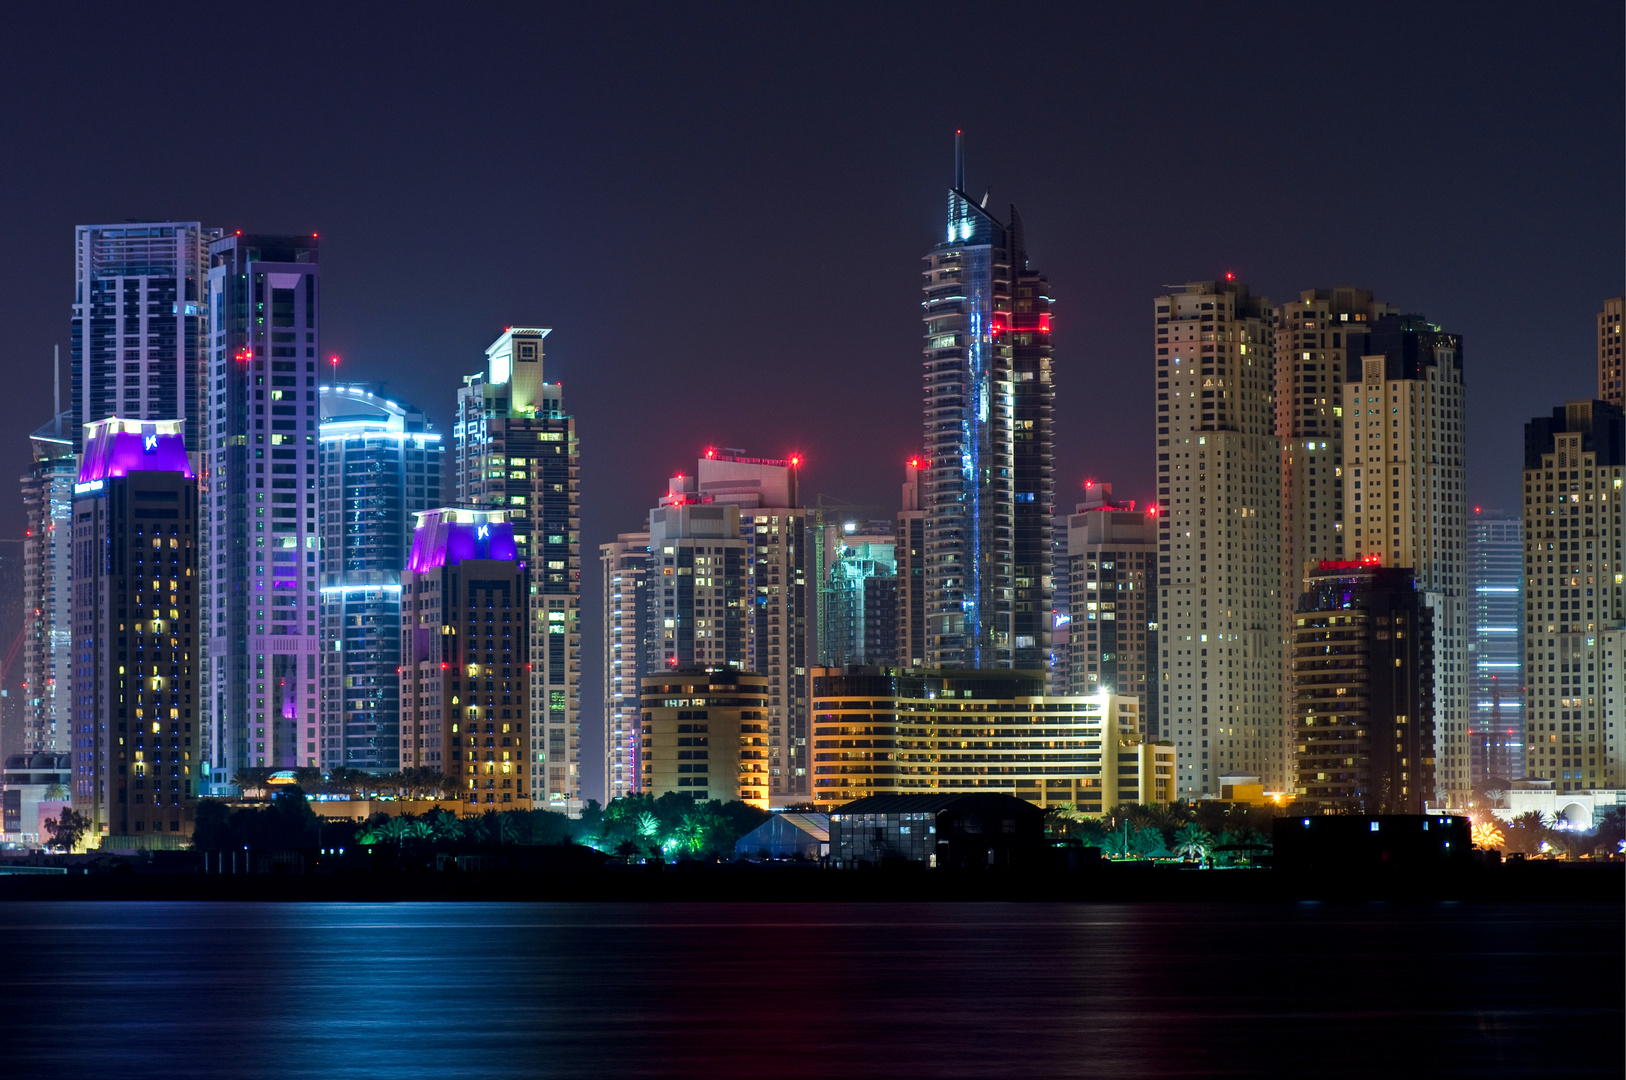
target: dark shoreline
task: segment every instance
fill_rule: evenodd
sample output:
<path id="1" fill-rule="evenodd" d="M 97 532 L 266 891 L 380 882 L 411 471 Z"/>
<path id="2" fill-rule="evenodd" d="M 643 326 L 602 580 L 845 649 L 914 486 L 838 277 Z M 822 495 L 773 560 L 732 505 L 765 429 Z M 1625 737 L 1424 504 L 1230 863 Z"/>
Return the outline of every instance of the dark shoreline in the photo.
<path id="1" fill-rule="evenodd" d="M 1533 863 L 1435 873 L 1304 874 L 1274 869 L 1199 871 L 1140 865 L 1105 865 L 1097 869 L 1042 874 L 929 871 L 841 871 L 803 867 L 743 866 L 613 867 L 577 873 L 189 874 L 108 872 L 41 876 L 0 876 L 0 901 L 416 902 L 615 901 L 885 902 L 958 901 L 1049 902 L 1290 902 L 1573 901 L 1626 903 L 1626 864 Z"/>

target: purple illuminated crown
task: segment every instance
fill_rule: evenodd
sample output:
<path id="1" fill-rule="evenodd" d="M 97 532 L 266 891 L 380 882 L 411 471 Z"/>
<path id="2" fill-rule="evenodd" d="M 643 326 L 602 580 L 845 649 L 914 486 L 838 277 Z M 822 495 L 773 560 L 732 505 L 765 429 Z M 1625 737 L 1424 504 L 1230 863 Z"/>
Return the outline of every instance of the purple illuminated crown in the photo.
<path id="1" fill-rule="evenodd" d="M 78 484 L 88 484 L 134 472 L 160 471 L 181 473 L 189 479 L 194 478 L 185 451 L 182 420 L 141 420 L 110 417 L 86 424 Z"/>
<path id="2" fill-rule="evenodd" d="M 512 524 L 506 521 L 506 511 L 440 508 L 416 513 L 418 519 L 408 566 L 409 571 L 420 572 L 473 560 L 518 561 L 517 550 Z"/>

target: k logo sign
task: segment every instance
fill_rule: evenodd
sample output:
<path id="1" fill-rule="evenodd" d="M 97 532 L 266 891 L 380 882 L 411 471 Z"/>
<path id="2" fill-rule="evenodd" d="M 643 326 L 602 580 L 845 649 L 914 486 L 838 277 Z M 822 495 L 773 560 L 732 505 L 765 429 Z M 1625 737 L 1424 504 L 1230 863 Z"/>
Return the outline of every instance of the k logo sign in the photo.
<path id="1" fill-rule="evenodd" d="M 156 452 L 158 444 L 158 437 L 155 435 L 146 435 L 144 438 L 144 453 L 151 454 Z"/>
<path id="2" fill-rule="evenodd" d="M 480 541 L 486 541 L 489 537 L 489 527 L 485 525 L 480 525 L 477 530 L 477 539 Z"/>

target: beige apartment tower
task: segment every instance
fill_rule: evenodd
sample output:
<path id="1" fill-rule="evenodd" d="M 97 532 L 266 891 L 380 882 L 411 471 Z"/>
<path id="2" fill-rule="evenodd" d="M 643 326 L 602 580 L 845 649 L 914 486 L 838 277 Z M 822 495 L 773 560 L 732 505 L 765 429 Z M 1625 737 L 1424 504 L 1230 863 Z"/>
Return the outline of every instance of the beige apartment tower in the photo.
<path id="1" fill-rule="evenodd" d="M 1626 426 L 1621 407 L 1605 401 L 1572 401 L 1525 425 L 1524 494 L 1526 701 L 1526 779 L 1549 781 L 1558 792 L 1621 787 L 1621 737 L 1626 708 L 1622 695 L 1622 641 L 1626 636 L 1626 522 L 1623 518 L 1622 486 L 1626 463 Z"/>
<path id="2" fill-rule="evenodd" d="M 1464 392 L 1461 339 L 1415 315 L 1379 317 L 1348 349 L 1343 404 L 1345 440 L 1344 481 L 1347 558 L 1387 567 L 1412 568 L 1417 589 L 1434 613 L 1435 797 L 1441 805 L 1463 806 L 1471 795 L 1468 729 L 1468 616 L 1463 418 Z"/>
<path id="3" fill-rule="evenodd" d="M 1623 338 L 1622 334 L 1623 308 L 1626 304 L 1626 299 L 1615 297 L 1605 301 L 1598 317 L 1598 399 L 1619 407 L 1626 407 L 1626 387 L 1623 383 L 1626 367 L 1623 363 Z"/>
<path id="4" fill-rule="evenodd" d="M 1154 299 L 1158 489 L 1159 733 L 1176 742 L 1179 798 L 1218 793 L 1220 775 L 1256 773 L 1269 790 L 1284 790 L 1288 780 L 1289 734 L 1282 695 L 1284 655 L 1280 491 L 1280 445 L 1272 403 L 1275 339 L 1273 312 L 1267 298 L 1251 296 L 1244 284 L 1229 280 L 1189 283 L 1184 290 Z"/>

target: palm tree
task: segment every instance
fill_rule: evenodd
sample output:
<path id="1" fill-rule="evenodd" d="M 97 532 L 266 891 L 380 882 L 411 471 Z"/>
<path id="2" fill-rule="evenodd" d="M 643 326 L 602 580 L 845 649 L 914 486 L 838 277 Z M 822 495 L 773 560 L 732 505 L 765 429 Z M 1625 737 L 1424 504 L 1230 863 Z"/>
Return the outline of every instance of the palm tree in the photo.
<path id="1" fill-rule="evenodd" d="M 1194 822 L 1189 822 L 1181 827 L 1175 834 L 1173 852 L 1177 856 L 1188 860 L 1206 863 L 1212 846 L 1213 836 Z"/>

